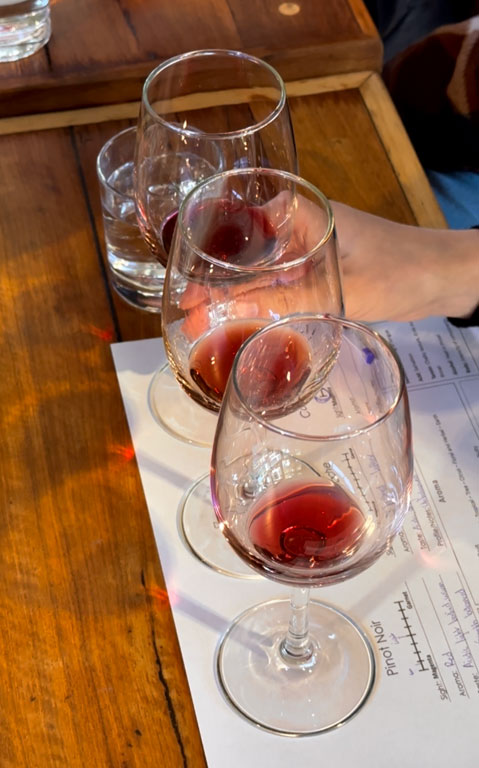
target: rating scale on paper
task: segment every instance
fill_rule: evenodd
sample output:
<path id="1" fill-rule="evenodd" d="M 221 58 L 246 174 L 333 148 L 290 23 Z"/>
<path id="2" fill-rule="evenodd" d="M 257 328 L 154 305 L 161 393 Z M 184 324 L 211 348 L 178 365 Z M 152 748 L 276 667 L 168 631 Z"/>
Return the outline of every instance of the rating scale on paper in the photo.
<path id="1" fill-rule="evenodd" d="M 417 634 L 414 630 L 410 622 L 408 611 L 412 610 L 413 607 L 407 592 L 403 592 L 403 599 L 394 601 L 394 603 L 397 607 L 405 633 L 400 635 L 398 639 L 407 639 L 412 647 L 415 660 L 415 666 L 418 672 L 430 671 L 430 667 L 423 656 L 417 640 Z"/>
<path id="2" fill-rule="evenodd" d="M 436 659 L 428 637 L 425 632 L 421 619 L 408 589 L 402 592 L 400 597 L 392 601 L 398 626 L 394 633 L 389 634 L 389 645 L 387 639 L 380 634 L 378 628 L 373 625 L 377 647 L 383 657 L 384 666 L 387 676 L 393 676 L 399 673 L 400 669 L 407 670 L 410 678 L 419 673 L 427 672 L 434 687 L 441 700 L 450 700 L 450 695 L 444 677 Z M 396 667 L 396 658 L 398 662 Z"/>
<path id="3" fill-rule="evenodd" d="M 423 652 L 424 641 L 428 646 L 427 638 L 416 632 L 415 623 L 420 621 L 408 591 L 404 591 L 392 603 L 393 612 L 390 617 L 390 621 L 396 625 L 392 631 L 385 631 L 383 621 L 372 621 L 371 626 L 376 644 L 376 648 L 380 655 L 382 662 L 382 666 L 387 677 L 394 677 L 405 671 L 409 676 L 413 676 L 418 672 L 430 672 L 434 678 L 437 674 L 437 666 L 431 653 Z"/>

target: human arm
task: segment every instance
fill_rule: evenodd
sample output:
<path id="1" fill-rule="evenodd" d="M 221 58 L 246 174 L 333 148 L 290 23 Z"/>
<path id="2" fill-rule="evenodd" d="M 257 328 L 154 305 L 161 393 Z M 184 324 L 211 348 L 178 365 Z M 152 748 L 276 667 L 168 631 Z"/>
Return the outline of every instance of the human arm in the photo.
<path id="1" fill-rule="evenodd" d="M 360 211 L 340 203 L 333 202 L 343 277 L 346 317 L 363 321 L 396 320 L 415 320 L 432 315 L 462 317 L 472 313 L 479 301 L 479 230 L 461 230 L 429 229 L 400 224 Z"/>

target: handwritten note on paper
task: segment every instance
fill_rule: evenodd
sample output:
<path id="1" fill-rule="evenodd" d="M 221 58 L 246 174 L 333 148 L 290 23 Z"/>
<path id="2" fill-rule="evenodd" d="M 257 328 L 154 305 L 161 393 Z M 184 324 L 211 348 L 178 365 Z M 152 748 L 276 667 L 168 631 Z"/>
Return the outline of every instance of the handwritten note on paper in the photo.
<path id="1" fill-rule="evenodd" d="M 439 699 L 452 702 L 460 698 L 477 703 L 479 695 L 479 354 L 477 329 L 457 329 L 444 319 L 435 318 L 417 323 L 377 326 L 399 353 L 405 368 L 413 418 L 415 453 L 415 479 L 410 511 L 403 530 L 393 546 L 392 557 L 423 561 L 425 566 L 418 575 L 411 574 L 399 608 L 417 661 L 410 669 L 410 675 L 424 672 Z M 479 741 L 470 743 L 475 757 L 479 759 Z"/>
<path id="2" fill-rule="evenodd" d="M 336 604 L 360 622 L 371 638 L 376 653 L 377 679 L 372 695 L 358 715 L 339 729 L 316 737 L 289 739 L 260 731 L 240 717 L 224 700 L 215 679 L 214 656 L 218 641 L 231 620 L 244 609 L 270 597 L 285 596 L 284 587 L 260 578 L 246 581 L 216 574 L 197 560 L 184 545 L 178 532 L 177 507 L 190 484 L 209 468 L 209 451 L 182 443 L 162 431 L 148 408 L 148 388 L 155 370 L 165 358 L 160 339 L 113 345 L 113 354 L 166 582 L 209 768 L 238 768 L 247 764 L 281 768 L 294 760 L 307 768 L 323 763 L 364 768 L 373 764 L 393 768 L 419 765 L 423 768 L 475 768 L 479 763 L 479 467 L 479 329 L 458 329 L 438 317 L 414 323 L 375 326 L 397 350 L 405 367 L 413 419 L 415 473 L 411 507 L 401 534 L 397 536 L 388 554 L 359 576 L 336 587 L 313 591 L 313 598 Z"/>

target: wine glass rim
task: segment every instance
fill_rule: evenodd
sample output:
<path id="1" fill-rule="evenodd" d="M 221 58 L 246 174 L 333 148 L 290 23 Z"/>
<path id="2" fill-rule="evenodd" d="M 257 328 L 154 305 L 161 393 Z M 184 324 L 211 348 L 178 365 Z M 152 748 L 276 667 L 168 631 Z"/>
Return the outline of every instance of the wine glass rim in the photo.
<path id="1" fill-rule="evenodd" d="M 123 129 L 112 136 L 105 142 L 98 153 L 96 161 L 96 166 L 98 178 L 103 185 L 117 194 L 129 199 L 134 200 L 135 196 L 134 194 L 130 195 L 124 192 L 119 192 L 105 174 L 101 165 L 103 158 L 114 142 L 115 142 L 128 133 L 134 134 L 136 137 L 137 127 L 135 126 L 130 126 Z M 134 163 L 134 156 L 135 146 L 134 144 L 131 161 Z"/>
<path id="2" fill-rule="evenodd" d="M 277 70 L 264 60 L 241 51 L 230 49 L 199 49 L 174 56 L 159 64 L 147 77 L 143 86 L 142 97 L 142 102 L 151 117 L 175 133 L 197 135 L 198 131 L 177 125 L 165 119 L 155 111 L 150 102 L 148 95 L 148 91 L 154 79 L 166 69 L 188 59 L 219 55 L 226 57 L 243 59 L 260 66 L 271 73 L 278 84 L 280 93 L 277 104 L 271 112 L 261 120 L 253 124 L 240 129 L 222 132 L 200 132 L 212 139 L 227 139 L 244 136 L 257 132 L 274 121 L 286 105 L 286 90 L 284 82 Z"/>
<path id="3" fill-rule="evenodd" d="M 332 208 L 327 197 L 316 187 L 308 181 L 290 172 L 276 169 L 257 167 L 259 168 L 243 168 L 226 170 L 208 177 L 199 183 L 186 195 L 179 208 L 177 223 L 177 229 L 182 237 L 187 241 L 189 248 L 204 261 L 219 267 L 227 271 L 243 273 L 274 272 L 301 265 L 306 261 L 327 243 L 333 235 L 335 223 Z M 219 181 L 223 178 L 230 178 L 234 176 L 249 175 L 254 174 L 277 176 L 282 176 L 295 184 L 303 186 L 315 195 L 323 205 L 327 215 L 327 221 L 324 232 L 320 240 L 304 254 L 291 261 L 268 265 L 250 265 L 234 264 L 210 255 L 193 243 L 189 237 L 183 221 L 185 211 L 191 200 L 209 184 Z"/>
<path id="4" fill-rule="evenodd" d="M 405 390 L 405 377 L 402 363 L 397 353 L 389 341 L 370 326 L 327 313 L 294 313 L 284 317 L 261 328 L 246 339 L 238 350 L 233 363 L 231 374 L 231 384 L 234 388 L 239 399 L 245 409 L 257 422 L 272 432 L 290 438 L 313 442 L 317 441 L 326 442 L 341 442 L 370 432 L 386 421 L 397 408 L 403 397 Z M 237 372 L 240 359 L 245 349 L 251 343 L 258 337 L 275 328 L 294 323 L 296 321 L 319 321 L 323 320 L 339 324 L 343 327 L 363 332 L 373 338 L 388 351 L 398 369 L 399 379 L 396 396 L 390 406 L 379 417 L 369 424 L 351 431 L 340 434 L 331 434 L 327 435 L 317 434 L 313 435 L 285 429 L 263 418 L 245 401 L 237 380 Z"/>

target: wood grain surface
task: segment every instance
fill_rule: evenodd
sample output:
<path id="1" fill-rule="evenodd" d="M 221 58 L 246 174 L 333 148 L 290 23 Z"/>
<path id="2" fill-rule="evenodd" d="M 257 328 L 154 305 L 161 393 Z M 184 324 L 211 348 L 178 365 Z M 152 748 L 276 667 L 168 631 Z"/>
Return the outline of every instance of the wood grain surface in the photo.
<path id="1" fill-rule="evenodd" d="M 79 172 L 71 130 L 2 138 L 6 185 L 2 186 L 2 346 L 6 364 L 2 384 L 4 438 L 0 447 L 2 487 L 0 682 L 0 763 L 5 767 L 45 768 L 49 766 L 161 766 L 205 765 L 168 603 L 108 345 L 117 335 Z"/>
<path id="2" fill-rule="evenodd" d="M 15 63 L 3 63 L 0 68 L 0 116 L 15 115 L 139 100 L 144 77 L 160 62 L 176 54 L 203 48 L 230 48 L 242 50 L 264 57 L 280 70 L 286 80 L 365 69 L 380 71 L 382 64 L 382 42 L 361 0 L 337 0 L 330 2 L 303 0 L 293 5 L 274 0 L 51 0 L 52 36 L 47 46 L 32 56 Z M 296 5 L 300 10 L 291 16 L 280 11 L 285 6 Z"/>
<path id="3" fill-rule="evenodd" d="M 183 766 L 202 768 L 206 765 L 111 356 L 110 342 L 158 335 L 159 317 L 133 310 L 112 295 L 106 278 L 95 157 L 103 142 L 130 121 L 115 121 L 0 135 L 3 181 L 0 191 L 1 290 L 3 375 L 0 380 L 3 425 L 0 458 L 2 512 L 0 546 L 0 712 L 0 763 L 3 768 L 110 768 L 177 768 Z M 400 221 L 440 226 L 445 223 L 400 123 L 380 83 L 365 75 L 358 86 L 332 90 L 325 86 L 316 94 L 290 96 L 302 174 L 335 198 Z M 400 152 L 391 151 L 395 135 Z"/>

